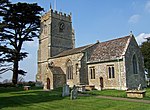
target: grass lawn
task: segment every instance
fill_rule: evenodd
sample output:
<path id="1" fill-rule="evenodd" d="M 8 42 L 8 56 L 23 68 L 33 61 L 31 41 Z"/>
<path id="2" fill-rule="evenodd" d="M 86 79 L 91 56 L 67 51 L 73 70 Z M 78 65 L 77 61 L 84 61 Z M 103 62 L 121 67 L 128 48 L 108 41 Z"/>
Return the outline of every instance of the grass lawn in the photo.
<path id="1" fill-rule="evenodd" d="M 87 91 L 83 93 L 85 94 L 98 95 L 107 96 L 120 97 L 126 98 L 127 96 L 126 97 L 126 92 L 122 90 L 123 91 L 119 90 L 121 91 L 115 90 L 104 90 L 102 91 L 95 90 L 91 91 Z M 146 91 L 146 97 L 144 99 L 150 100 L 150 88 L 147 88 Z"/>
<path id="2" fill-rule="evenodd" d="M 98 95 L 107 96 L 120 97 L 126 97 L 126 95 L 125 91 L 121 90 L 120 91 L 116 90 L 103 90 L 101 91 L 95 90 L 91 91 L 87 91 L 83 93 L 85 94 Z"/>
<path id="3" fill-rule="evenodd" d="M 20 87 L 20 89 L 16 88 L 0 88 L 0 109 L 3 110 L 150 110 L 150 104 L 138 103 L 134 102 L 118 101 L 106 99 L 95 98 L 95 96 L 79 96 L 78 99 L 74 100 L 70 100 L 69 97 L 64 97 L 66 98 L 61 97 L 61 89 L 60 89 L 53 91 L 44 91 L 40 89 L 31 90 L 27 91 L 23 91 Z M 119 91 L 109 90 L 111 91 L 94 91 L 97 93 L 105 95 L 111 93 L 115 93 Z M 150 92 L 148 88 L 148 94 L 150 97 Z M 123 94 L 123 90 L 122 92 L 119 94 Z"/>
<path id="4" fill-rule="evenodd" d="M 119 90 L 104 90 L 102 91 L 94 90 L 92 91 L 87 91 L 83 93 L 85 94 L 98 95 L 107 96 L 120 97 L 126 98 L 127 96 L 126 97 L 126 92 L 122 90 L 117 91 Z M 146 91 L 146 97 L 143 98 L 146 100 L 150 100 L 150 88 L 147 88 Z"/>

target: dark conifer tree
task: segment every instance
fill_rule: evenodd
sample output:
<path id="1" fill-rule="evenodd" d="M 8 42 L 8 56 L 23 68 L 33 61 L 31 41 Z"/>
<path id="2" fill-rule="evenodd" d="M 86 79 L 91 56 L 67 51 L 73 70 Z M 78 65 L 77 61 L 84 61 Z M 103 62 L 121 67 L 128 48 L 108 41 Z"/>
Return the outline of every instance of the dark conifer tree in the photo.
<path id="1" fill-rule="evenodd" d="M 23 58 L 27 57 L 27 52 L 22 51 L 22 47 L 24 42 L 33 41 L 34 37 L 38 37 L 39 36 L 40 20 L 40 15 L 42 10 L 43 12 L 43 8 L 42 8 L 35 3 L 31 4 L 27 3 L 21 3 L 19 2 L 15 4 L 9 3 L 7 4 L 5 9 L 1 9 L 0 11 L 2 19 L 1 23 L 0 24 L 0 42 L 1 42 L 0 46 L 1 52 L 0 50 L 1 58 L 1 62 L 9 62 L 13 64 L 12 68 L 13 74 L 12 80 L 13 84 L 17 84 L 18 76 L 18 74 L 22 74 L 26 73 L 25 71 L 17 69 L 19 68 L 19 61 L 25 59 Z M 5 4 L 9 1 L 6 0 L 2 0 L 6 2 L 2 3 L 1 6 Z M 3 72 L 9 69 L 7 67 L 7 69 L 3 71 Z"/>

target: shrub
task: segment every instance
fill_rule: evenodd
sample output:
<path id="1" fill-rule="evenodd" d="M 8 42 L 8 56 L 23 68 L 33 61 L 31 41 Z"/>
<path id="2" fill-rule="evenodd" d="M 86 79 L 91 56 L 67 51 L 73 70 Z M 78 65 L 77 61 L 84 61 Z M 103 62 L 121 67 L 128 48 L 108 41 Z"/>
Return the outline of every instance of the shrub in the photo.
<path id="1" fill-rule="evenodd" d="M 0 84 L 0 87 L 14 87 L 16 86 L 11 83 L 2 83 L 4 84 Z"/>

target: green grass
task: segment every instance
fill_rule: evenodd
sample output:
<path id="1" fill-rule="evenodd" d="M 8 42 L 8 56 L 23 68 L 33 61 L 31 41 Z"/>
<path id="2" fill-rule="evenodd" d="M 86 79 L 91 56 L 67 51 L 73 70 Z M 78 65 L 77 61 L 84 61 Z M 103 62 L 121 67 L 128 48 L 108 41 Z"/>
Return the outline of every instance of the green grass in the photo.
<path id="1" fill-rule="evenodd" d="M 146 97 L 143 99 L 150 100 L 150 88 L 149 88 L 147 89 L 146 90 Z"/>
<path id="2" fill-rule="evenodd" d="M 86 94 L 95 95 L 110 96 L 115 97 L 120 97 L 127 98 L 126 93 L 125 91 L 121 90 L 103 90 L 101 91 L 95 90 L 91 91 L 87 91 L 82 94 Z M 147 88 L 146 91 L 146 96 L 143 98 L 146 100 L 150 100 L 150 88 Z"/>
<path id="3" fill-rule="evenodd" d="M 82 94 L 98 95 L 107 96 L 120 97 L 126 97 L 126 92 L 122 90 L 118 91 L 119 90 L 103 90 L 101 91 L 95 90 L 91 91 L 87 91 Z"/>
<path id="4" fill-rule="evenodd" d="M 113 100 L 96 98 L 95 96 L 79 96 L 78 99 L 74 100 L 70 100 L 70 98 L 68 97 L 64 97 L 66 98 L 61 97 L 61 88 L 58 89 L 53 91 L 44 91 L 40 89 L 36 89 L 27 91 L 23 91 L 22 88 L 0 88 L 0 109 L 3 110 L 150 110 L 150 104 L 139 103 L 122 101 L 117 101 Z M 98 93 L 96 94 L 101 94 L 105 95 L 110 93 L 111 94 L 118 92 L 119 91 L 115 91 L 111 90 L 109 91 L 100 91 L 94 91 Z M 148 94 L 150 95 L 150 90 Z M 123 92 L 119 93 L 122 94 L 123 94 Z"/>

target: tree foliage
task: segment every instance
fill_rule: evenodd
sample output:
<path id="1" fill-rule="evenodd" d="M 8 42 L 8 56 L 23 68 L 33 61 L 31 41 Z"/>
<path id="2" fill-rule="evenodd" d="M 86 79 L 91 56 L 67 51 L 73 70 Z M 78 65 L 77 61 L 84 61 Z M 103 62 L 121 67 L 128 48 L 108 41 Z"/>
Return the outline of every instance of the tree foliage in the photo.
<path id="1" fill-rule="evenodd" d="M 40 18 L 40 14 L 43 9 L 35 3 L 31 4 L 27 3 L 21 3 L 19 2 L 15 4 L 9 3 L 6 6 L 6 8 L 1 10 L 2 21 L 0 24 L 0 43 L 1 41 L 0 47 L 0 51 L 1 59 L 0 63 L 3 62 L 8 62 L 13 64 L 12 71 L 13 71 L 13 75 L 12 82 L 15 84 L 17 84 L 18 76 L 18 74 L 25 74 L 26 72 L 18 69 L 19 67 L 19 61 L 24 59 L 25 58 L 26 58 L 28 53 L 23 51 L 22 50 L 23 43 L 29 41 L 33 41 L 34 37 L 38 37 L 39 36 Z M 3 72 L 7 71 L 8 67 L 6 70 L 4 68 Z M 2 1 L 6 1 L 8 0 L 4 0 Z M 4 5 L 5 3 L 1 4 Z"/>
<path id="2" fill-rule="evenodd" d="M 10 58 L 6 58 L 9 53 L 10 53 L 10 49 L 7 48 L 6 44 L 7 43 L 2 41 L 4 40 L 0 39 L 0 73 L 3 73 L 9 70 L 11 70 L 11 66 L 10 68 L 11 64 L 10 65 L 8 59 Z M 8 8 L 9 2 L 8 0 L 1 0 L 0 3 L 0 18 L 1 16 L 0 20 L 1 21 L 2 18 L 5 14 Z M 0 28 L 1 29 L 3 28 L 4 24 L 3 24 L 0 22 Z M 7 62 L 7 64 L 4 63 Z M 0 32 L 2 31 L 0 30 Z"/>
<path id="3" fill-rule="evenodd" d="M 9 2 L 8 0 L 0 0 L 0 16 L 3 16 L 5 12 L 7 9 Z"/>
<path id="4" fill-rule="evenodd" d="M 146 41 L 148 42 L 143 42 L 141 46 L 141 51 L 143 55 L 144 59 L 144 65 L 147 70 L 148 68 L 148 75 L 150 78 L 150 42 Z"/>

